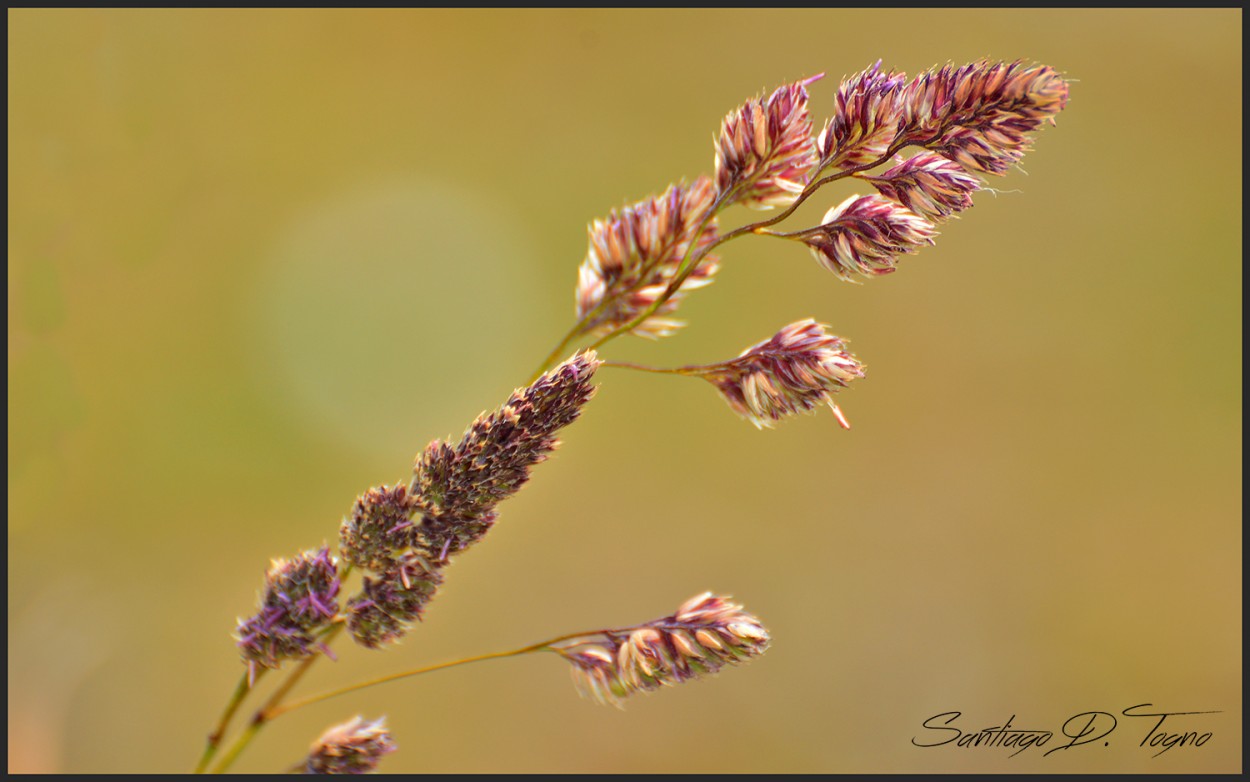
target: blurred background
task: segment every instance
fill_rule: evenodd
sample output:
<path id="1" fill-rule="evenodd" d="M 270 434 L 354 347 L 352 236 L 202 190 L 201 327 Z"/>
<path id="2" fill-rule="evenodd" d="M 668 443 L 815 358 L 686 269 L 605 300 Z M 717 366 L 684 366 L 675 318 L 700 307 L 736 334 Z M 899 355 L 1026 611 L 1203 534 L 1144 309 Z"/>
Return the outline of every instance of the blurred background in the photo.
<path id="1" fill-rule="evenodd" d="M 619 339 L 605 357 L 665 365 L 726 359 L 792 321 L 813 316 L 850 340 L 870 374 L 838 399 L 855 428 L 844 432 L 827 412 L 757 432 L 699 380 L 602 370 L 600 394 L 483 543 L 456 561 L 424 624 L 385 654 L 339 644 L 339 663 L 315 666 L 299 693 L 585 629 L 657 619 L 705 588 L 737 596 L 773 630 L 774 648 L 751 665 L 608 709 L 577 698 L 562 662 L 542 655 L 455 669 L 330 701 L 275 721 L 236 766 L 249 772 L 286 769 L 324 728 L 356 714 L 387 717 L 400 748 L 383 771 L 1032 772 L 1240 771 L 1241 755 L 1241 11 L 16 11 L 9 11 L 8 530 L 9 770 L 14 771 L 187 771 L 242 669 L 230 637 L 237 617 L 251 613 L 268 559 L 336 540 L 339 520 L 366 487 L 406 479 L 415 452 L 501 403 L 573 322 L 573 289 L 591 218 L 713 168 L 711 139 L 725 113 L 759 91 L 823 71 L 812 91 L 815 122 L 825 121 L 839 80 L 876 61 L 911 74 L 944 61 L 1024 58 L 1052 65 L 1072 80 L 1070 104 L 1022 163 L 896 274 L 858 286 L 838 282 L 797 246 L 750 237 L 725 246 L 718 282 L 686 300 L 687 330 L 659 344 Z M 1222 714 L 1169 720 L 1168 731 L 1212 731 L 1207 743 L 1162 754 L 1138 746 L 1154 721 L 1123 719 L 1109 744 L 1055 753 L 911 746 L 927 717 L 956 710 L 965 731 L 1003 724 L 1056 731 L 1070 715 L 1142 705 Z M 855 188 L 817 195 L 787 226 L 806 227 Z"/>

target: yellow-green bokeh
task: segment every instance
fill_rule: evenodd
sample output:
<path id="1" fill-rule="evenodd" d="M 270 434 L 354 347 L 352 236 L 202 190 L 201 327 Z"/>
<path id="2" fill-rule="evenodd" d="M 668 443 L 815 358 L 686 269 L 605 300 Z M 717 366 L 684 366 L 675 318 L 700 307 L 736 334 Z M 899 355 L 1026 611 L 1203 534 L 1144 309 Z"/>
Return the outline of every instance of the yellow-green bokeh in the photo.
<path id="1" fill-rule="evenodd" d="M 401 750 L 384 764 L 389 771 L 1240 771 L 1241 746 L 1241 11 L 23 11 L 9 11 L 8 469 L 9 769 L 105 772 L 188 770 L 241 668 L 229 638 L 236 617 L 250 612 L 267 559 L 335 539 L 338 520 L 364 488 L 404 478 L 415 451 L 500 402 L 571 322 L 573 285 L 590 218 L 712 167 L 711 137 L 724 113 L 759 90 L 825 70 L 812 107 L 823 122 L 839 78 L 877 60 L 905 72 L 983 57 L 1047 62 L 1073 80 L 1070 105 L 1016 170 L 896 274 L 858 287 L 837 282 L 796 246 L 752 237 L 726 246 L 719 282 L 687 300 L 688 330 L 664 343 L 613 342 L 609 357 L 660 364 L 715 361 L 810 315 L 850 338 L 870 373 L 840 400 L 855 428 L 842 432 L 827 413 L 758 433 L 695 380 L 603 370 L 601 393 L 483 544 L 457 561 L 425 621 L 400 648 L 380 655 L 342 645 L 339 663 L 315 668 L 303 692 L 436 661 L 516 646 L 573 630 L 657 618 L 704 588 L 735 594 L 773 629 L 775 648 L 745 668 L 608 709 L 577 699 L 557 659 L 522 658 L 435 674 L 313 707 L 274 723 L 238 765 L 253 772 L 286 768 L 324 727 L 354 715 L 387 716 Z M 1214 731 L 1211 741 L 1156 757 L 1136 746 L 1148 726 L 1125 719 L 1111 744 L 1051 754 L 910 746 L 926 716 L 961 710 L 965 729 L 1001 724 L 1057 729 L 1069 715 L 1151 702 L 1169 711 L 1223 710 L 1175 729 Z M 810 222 L 852 189 L 820 195 L 799 217 Z"/>

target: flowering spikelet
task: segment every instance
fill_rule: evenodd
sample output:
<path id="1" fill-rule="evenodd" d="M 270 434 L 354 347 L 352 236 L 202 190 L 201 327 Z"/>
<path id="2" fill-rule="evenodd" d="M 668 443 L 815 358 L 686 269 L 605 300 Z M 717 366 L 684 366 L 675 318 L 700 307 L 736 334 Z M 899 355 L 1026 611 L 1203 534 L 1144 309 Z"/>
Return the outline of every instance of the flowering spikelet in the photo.
<path id="1" fill-rule="evenodd" d="M 394 565 L 399 552 L 411 545 L 415 535 L 412 517 L 417 506 L 406 485 L 397 485 L 391 489 L 386 486 L 371 488 L 357 499 L 349 516 L 343 519 L 340 529 L 341 549 L 344 559 L 356 566 L 373 571 L 386 570 Z"/>
<path id="2" fill-rule="evenodd" d="M 672 185 L 662 194 L 609 213 L 606 219 L 593 221 L 588 228 L 589 244 L 586 258 L 580 269 L 576 294 L 577 316 L 583 322 L 582 333 L 602 334 L 624 325 L 651 306 L 673 281 L 687 252 L 697 256 L 716 240 L 716 222 L 713 217 L 704 224 L 715 197 L 710 179 L 701 177 L 689 185 Z M 684 294 L 709 284 L 718 268 L 718 259 L 708 254 L 683 282 L 679 290 L 653 314 L 631 331 L 649 339 L 667 336 L 684 324 L 665 316 L 674 312 Z"/>
<path id="3" fill-rule="evenodd" d="M 757 209 L 790 205 L 804 189 L 816 164 L 806 86 L 822 78 L 821 74 L 814 77 L 778 88 L 767 100 L 752 99 L 725 117 L 715 147 L 716 197 Z"/>
<path id="4" fill-rule="evenodd" d="M 424 517 L 417 529 L 419 541 L 416 547 L 431 562 L 442 562 L 449 553 L 462 550 L 485 534 L 493 521 L 492 510 L 497 503 L 515 493 L 528 479 L 531 466 L 545 460 L 558 443 L 555 433 L 578 418 L 582 407 L 596 391 L 590 381 L 600 362 L 593 351 L 576 354 L 525 388 L 516 390 L 500 410 L 479 416 L 456 446 L 436 440 L 417 458 L 411 492 L 418 497 Z"/>
<path id="5" fill-rule="evenodd" d="M 314 551 L 307 551 L 290 560 L 274 560 L 266 574 L 266 581 L 258 612 L 248 620 L 240 620 L 236 634 L 238 649 L 253 672 L 256 665 L 276 669 L 284 659 L 309 657 L 315 644 L 314 631 L 328 624 L 338 611 L 337 598 L 340 586 L 336 562 L 327 547 Z"/>
<path id="6" fill-rule="evenodd" d="M 413 622 L 421 619 L 425 607 L 443 582 L 443 576 L 437 567 L 432 565 L 416 554 L 410 553 L 404 555 L 389 569 L 380 574 L 378 578 L 364 577 L 362 591 L 348 600 L 346 605 L 347 627 L 357 642 L 369 648 L 377 648 L 400 639 Z"/>
<path id="7" fill-rule="evenodd" d="M 695 597 L 683 604 L 674 615 L 635 627 L 576 638 L 555 647 L 556 651 L 573 664 L 572 672 L 575 685 L 582 694 L 601 702 L 620 706 L 622 699 L 633 693 L 650 691 L 718 671 L 727 664 L 734 664 L 762 654 L 768 646 L 769 634 L 760 621 L 728 598 L 713 595 L 709 592 Z"/>
<path id="8" fill-rule="evenodd" d="M 760 428 L 771 427 L 786 416 L 814 411 L 819 405 L 828 404 L 843 427 L 850 428 L 839 407 L 833 402 L 832 395 L 853 380 L 864 376 L 864 367 L 845 347 L 845 341 L 826 332 L 827 326 L 809 318 L 787 325 L 771 338 L 746 349 L 735 359 L 715 365 L 701 374 L 717 388 L 733 410 Z"/>
<path id="9" fill-rule="evenodd" d="M 462 551 L 483 538 L 496 522 L 499 514 L 494 510 L 486 510 L 474 516 L 458 516 L 439 513 L 435 511 L 427 513 L 422 517 L 419 532 L 419 541 L 417 550 L 436 563 L 445 563 L 450 555 Z"/>
<path id="10" fill-rule="evenodd" d="M 826 123 L 819 137 L 817 144 L 821 167 L 848 168 L 876 161 L 884 155 L 896 139 L 902 111 L 899 98 L 906 83 L 905 74 L 893 72 L 881 73 L 879 61 L 866 70 L 843 81 L 835 98 L 835 113 Z"/>
<path id="11" fill-rule="evenodd" d="M 966 172 L 963 167 L 935 153 L 922 152 L 896 165 L 879 176 L 860 175 L 861 179 L 871 182 L 883 196 L 905 207 L 916 214 L 935 223 L 972 206 L 971 194 L 981 188 L 981 181 Z"/>
<path id="12" fill-rule="evenodd" d="M 871 276 L 889 273 L 895 270 L 895 257 L 900 254 L 916 252 L 922 245 L 931 244 L 936 233 L 933 224 L 911 211 L 881 196 L 873 194 L 866 196 L 852 196 L 825 214 L 822 225 L 803 233 L 801 237 L 821 265 L 842 279 L 853 282 L 855 274 Z"/>
<path id="13" fill-rule="evenodd" d="M 374 771 L 383 755 L 394 752 L 397 748 L 384 724 L 384 717 L 369 723 L 358 716 L 342 724 L 331 727 L 313 743 L 306 761 L 300 764 L 299 771 L 308 774 L 362 774 Z"/>
<path id="14" fill-rule="evenodd" d="M 1031 141 L 1026 134 L 1036 130 L 1066 106 L 1069 86 L 1051 67 L 1036 65 L 1025 67 L 1024 62 L 996 63 L 983 60 L 959 67 L 948 65 L 921 74 L 907 85 L 902 94 L 903 118 L 900 139 L 927 147 L 971 170 L 999 175 L 1005 173 L 1029 148 Z"/>

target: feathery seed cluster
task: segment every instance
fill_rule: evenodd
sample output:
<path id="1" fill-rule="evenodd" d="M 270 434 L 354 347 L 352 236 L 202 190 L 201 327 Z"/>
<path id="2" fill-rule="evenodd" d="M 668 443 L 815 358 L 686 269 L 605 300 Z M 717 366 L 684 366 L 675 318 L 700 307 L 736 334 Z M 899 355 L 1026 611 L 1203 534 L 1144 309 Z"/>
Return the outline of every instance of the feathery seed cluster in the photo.
<path id="1" fill-rule="evenodd" d="M 651 691 L 719 671 L 723 666 L 740 663 L 763 653 L 769 644 L 769 634 L 759 619 L 728 598 L 707 592 L 686 601 L 674 615 L 633 627 L 569 640 L 553 649 L 573 665 L 572 675 L 579 692 L 602 703 L 620 706 L 622 699 L 633 693 Z"/>
<path id="2" fill-rule="evenodd" d="M 716 221 L 709 215 L 715 196 L 711 180 L 704 175 L 690 184 L 671 185 L 660 197 L 652 197 L 610 213 L 606 219 L 593 221 L 588 228 L 589 244 L 586 259 L 580 267 L 576 298 L 580 334 L 602 334 L 623 327 L 657 301 L 676 278 L 683 259 L 690 253 L 700 257 L 698 264 L 665 303 L 631 331 L 648 339 L 671 335 L 685 323 L 665 316 L 674 311 L 685 294 L 710 284 L 719 266 L 717 258 L 705 252 L 717 238 Z"/>
<path id="3" fill-rule="evenodd" d="M 826 332 L 827 326 L 809 319 L 787 325 L 771 338 L 748 348 L 736 358 L 704 369 L 703 376 L 715 385 L 733 410 L 760 428 L 770 427 L 787 416 L 814 411 L 818 406 L 827 404 L 844 428 L 850 427 L 832 395 L 853 380 L 864 376 L 864 367 L 845 347 L 845 341 Z"/>
<path id="4" fill-rule="evenodd" d="M 766 100 L 752 99 L 725 117 L 716 144 L 715 165 L 718 202 L 723 204 L 738 203 L 753 209 L 768 209 L 793 203 L 806 185 L 817 163 L 808 106 L 807 86 L 822 78 L 822 74 L 778 89 Z"/>

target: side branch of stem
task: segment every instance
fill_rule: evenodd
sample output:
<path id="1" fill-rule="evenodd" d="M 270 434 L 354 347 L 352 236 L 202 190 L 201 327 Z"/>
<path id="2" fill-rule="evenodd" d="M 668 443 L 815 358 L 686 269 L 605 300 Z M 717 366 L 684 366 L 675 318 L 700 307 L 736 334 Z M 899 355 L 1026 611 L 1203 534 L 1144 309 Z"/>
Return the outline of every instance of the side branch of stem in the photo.
<path id="1" fill-rule="evenodd" d="M 489 653 L 431 665 L 387 675 L 308 697 L 285 705 L 265 709 L 267 719 L 271 719 L 294 710 L 346 694 L 383 684 L 440 670 L 483 661 L 513 657 L 536 652 L 551 650 L 555 645 L 565 641 L 599 635 L 610 635 L 621 632 L 616 630 L 596 630 L 562 635 L 542 642 L 507 651 Z"/>
<path id="2" fill-rule="evenodd" d="M 261 669 L 254 677 L 245 671 L 242 675 L 238 684 L 213 730 L 208 736 L 205 749 L 193 773 L 204 773 L 219 749 L 227 727 L 235 714 L 260 677 L 264 674 L 266 669 Z"/>
<path id="3" fill-rule="evenodd" d="M 230 747 L 212 772 L 217 775 L 225 772 L 271 718 L 276 709 L 317 660 L 325 653 L 314 655 L 300 662 L 285 680 L 253 715 L 246 728 Z M 330 628 L 323 637 L 323 644 L 327 646 L 345 625 L 340 623 Z"/>

